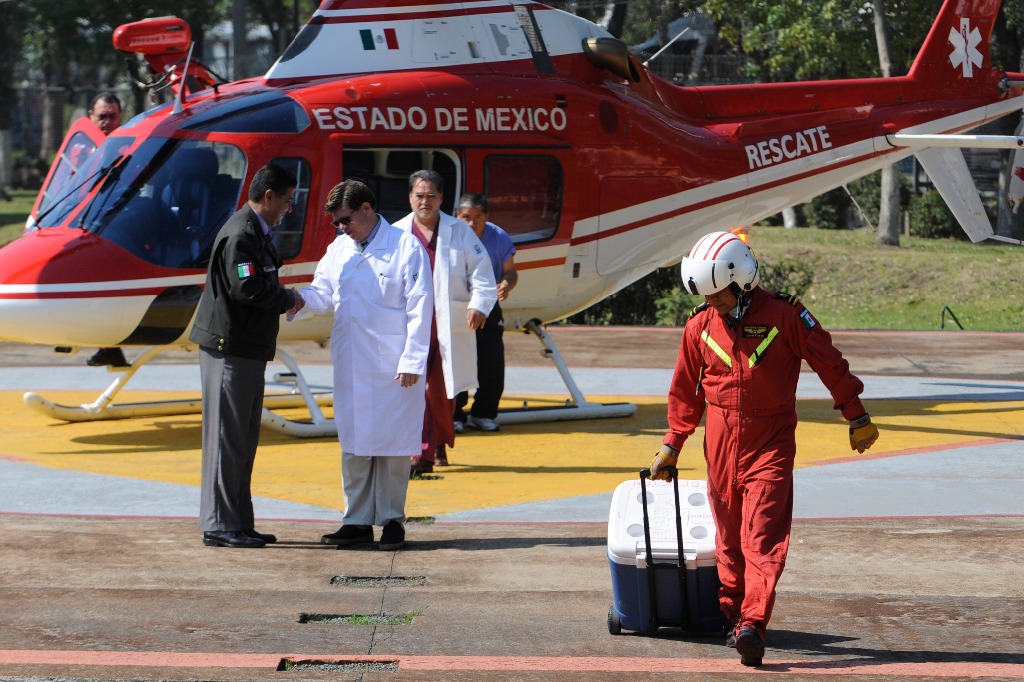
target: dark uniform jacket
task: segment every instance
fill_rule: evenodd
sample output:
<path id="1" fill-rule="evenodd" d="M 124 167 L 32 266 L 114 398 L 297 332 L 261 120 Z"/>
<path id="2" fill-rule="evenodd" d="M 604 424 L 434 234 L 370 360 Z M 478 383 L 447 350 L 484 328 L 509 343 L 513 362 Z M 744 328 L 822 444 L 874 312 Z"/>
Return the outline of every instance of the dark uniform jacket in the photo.
<path id="1" fill-rule="evenodd" d="M 228 220 L 219 232 L 214 245 L 204 289 L 190 335 L 191 340 L 205 348 L 244 358 L 271 361 L 275 354 L 280 315 L 293 305 L 293 293 L 280 285 L 278 272 L 282 263 L 268 236 L 264 235 L 259 219 L 249 206 L 245 205 Z"/>

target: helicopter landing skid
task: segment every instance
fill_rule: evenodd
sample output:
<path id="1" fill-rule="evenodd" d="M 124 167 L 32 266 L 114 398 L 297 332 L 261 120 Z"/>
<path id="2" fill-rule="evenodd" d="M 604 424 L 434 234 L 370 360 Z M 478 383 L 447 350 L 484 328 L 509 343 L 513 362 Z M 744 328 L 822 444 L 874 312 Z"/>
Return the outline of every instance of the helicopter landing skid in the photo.
<path id="1" fill-rule="evenodd" d="M 58 404 L 34 392 L 25 392 L 23 399 L 26 405 L 43 414 L 67 422 L 80 422 L 154 416 L 168 416 L 202 413 L 202 402 L 200 398 L 113 404 L 114 398 L 141 367 L 172 346 L 153 346 L 147 348 L 91 403 L 74 406 Z M 291 371 L 286 375 L 277 375 L 274 379 L 294 384 L 289 393 L 270 393 L 265 396 L 261 424 L 267 428 L 297 438 L 337 437 L 334 419 L 325 417 L 321 407 L 334 405 L 332 391 L 315 391 L 309 386 L 295 360 L 285 351 L 277 349 L 277 357 Z M 572 377 L 555 343 L 540 326 L 539 321 L 533 320 L 525 326 L 526 332 L 536 335 L 544 346 L 543 355 L 553 361 L 571 396 L 563 405 L 502 409 L 495 420 L 501 425 L 606 418 L 629 417 L 636 413 L 637 407 L 632 403 L 597 403 L 587 401 Z M 286 418 L 274 410 L 304 407 L 309 413 L 309 421 Z"/>
<path id="2" fill-rule="evenodd" d="M 27 392 L 22 396 L 25 404 L 40 413 L 62 421 L 73 422 L 125 419 L 139 417 L 199 414 L 202 410 L 202 402 L 200 398 L 113 404 L 115 397 L 141 367 L 172 346 L 152 346 L 147 348 L 123 371 L 119 370 L 117 378 L 93 402 L 74 406 L 59 404 L 33 392 Z M 293 359 L 285 351 L 278 350 L 278 356 L 294 374 L 295 390 L 288 393 L 274 393 L 265 395 L 262 422 L 273 428 L 281 421 L 294 426 L 275 429 L 298 436 L 333 435 L 333 421 L 325 419 L 319 407 L 333 404 L 332 392 L 315 392 L 310 389 Z M 310 410 L 311 422 L 299 422 L 283 419 L 272 410 L 303 407 Z M 323 431 L 323 424 L 330 424 L 331 430 L 322 434 L 312 429 Z"/>
<path id="3" fill-rule="evenodd" d="M 530 407 L 525 404 L 522 408 L 500 409 L 495 421 L 500 425 L 591 419 L 629 417 L 634 415 L 638 407 L 632 403 L 598 403 L 588 401 L 575 382 L 554 341 L 542 328 L 538 320 L 531 320 L 525 326 L 525 332 L 534 334 L 544 346 L 543 356 L 553 361 L 570 395 L 562 406 L 540 406 Z"/>

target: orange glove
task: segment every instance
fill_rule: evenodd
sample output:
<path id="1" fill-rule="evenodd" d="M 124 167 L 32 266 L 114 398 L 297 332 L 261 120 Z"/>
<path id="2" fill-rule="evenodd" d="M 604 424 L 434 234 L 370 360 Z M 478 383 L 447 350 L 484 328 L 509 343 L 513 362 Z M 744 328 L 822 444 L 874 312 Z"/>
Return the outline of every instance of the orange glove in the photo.
<path id="1" fill-rule="evenodd" d="M 851 449 L 861 454 L 871 447 L 879 437 L 879 431 L 872 423 L 869 415 L 866 413 L 860 417 L 849 421 L 850 428 L 849 432 Z"/>
<path id="2" fill-rule="evenodd" d="M 653 459 L 650 468 L 650 480 L 658 480 L 669 481 L 670 479 L 668 472 L 664 471 L 664 467 L 676 467 L 679 452 L 667 444 L 663 444 Z"/>

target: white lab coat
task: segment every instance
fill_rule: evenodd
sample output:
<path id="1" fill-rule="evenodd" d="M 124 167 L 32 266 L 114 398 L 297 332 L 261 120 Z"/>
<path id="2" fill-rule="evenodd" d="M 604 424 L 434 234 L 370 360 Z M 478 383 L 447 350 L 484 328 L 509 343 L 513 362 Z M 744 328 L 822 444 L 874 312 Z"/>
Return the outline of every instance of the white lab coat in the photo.
<path id="1" fill-rule="evenodd" d="M 476 340 L 475 331 L 468 328 L 466 320 L 467 309 L 473 308 L 487 317 L 497 300 L 497 291 L 490 261 L 486 250 L 469 225 L 441 211 L 437 232 L 438 236 L 433 275 L 435 316 L 447 396 L 451 400 L 459 393 L 478 386 Z M 396 227 L 411 233 L 413 217 L 412 213 L 394 223 Z"/>
<path id="2" fill-rule="evenodd" d="M 361 254 L 351 237 L 338 235 L 317 266 L 312 284 L 300 292 L 306 305 L 294 319 L 301 319 L 316 313 L 335 313 L 331 336 L 331 352 L 334 374 L 334 415 L 343 451 L 360 456 L 412 456 L 420 453 L 425 403 L 425 377 L 430 338 L 433 302 L 428 255 L 416 238 L 380 219 L 378 232 Z M 417 374 L 421 378 L 414 386 L 403 388 L 395 377 L 399 373 Z"/>

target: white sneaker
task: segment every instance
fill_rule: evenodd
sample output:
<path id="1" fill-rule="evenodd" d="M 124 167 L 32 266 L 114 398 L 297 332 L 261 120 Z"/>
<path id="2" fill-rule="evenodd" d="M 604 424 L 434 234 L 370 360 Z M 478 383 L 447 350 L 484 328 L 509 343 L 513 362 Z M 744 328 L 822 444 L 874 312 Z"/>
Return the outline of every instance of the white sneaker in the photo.
<path id="1" fill-rule="evenodd" d="M 454 421 L 454 432 L 457 434 L 464 434 L 464 423 L 459 421 Z"/>
<path id="2" fill-rule="evenodd" d="M 483 431 L 497 431 L 501 428 L 495 420 L 486 418 L 478 418 L 468 414 L 467 419 L 467 425 L 473 428 Z"/>

